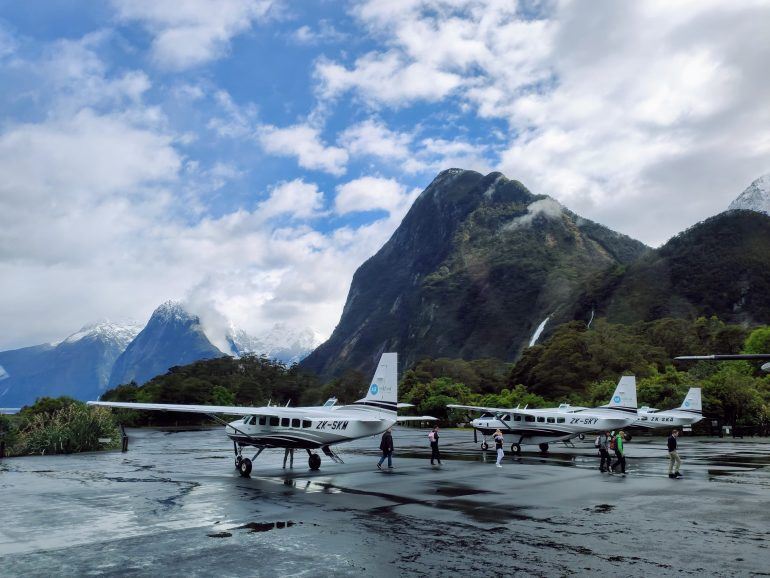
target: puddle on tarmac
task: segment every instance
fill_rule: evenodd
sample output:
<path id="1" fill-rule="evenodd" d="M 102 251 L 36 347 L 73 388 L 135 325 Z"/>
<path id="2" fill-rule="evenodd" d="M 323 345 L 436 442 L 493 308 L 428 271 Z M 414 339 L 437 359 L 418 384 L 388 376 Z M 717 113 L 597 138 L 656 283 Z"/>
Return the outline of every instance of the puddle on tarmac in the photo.
<path id="1" fill-rule="evenodd" d="M 234 529 L 248 529 L 250 533 L 257 533 L 270 531 L 276 529 L 282 529 L 289 528 L 295 525 L 295 522 L 291 521 L 279 521 L 275 522 L 253 522 L 231 528 Z M 302 525 L 302 522 L 298 523 Z"/>

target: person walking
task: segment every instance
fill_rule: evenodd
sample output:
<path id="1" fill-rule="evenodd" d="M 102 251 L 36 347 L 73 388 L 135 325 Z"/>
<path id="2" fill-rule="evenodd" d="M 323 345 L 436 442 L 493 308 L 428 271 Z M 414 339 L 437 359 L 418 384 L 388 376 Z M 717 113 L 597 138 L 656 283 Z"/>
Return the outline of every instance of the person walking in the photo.
<path id="1" fill-rule="evenodd" d="M 392 460 L 392 454 L 394 449 L 392 435 L 392 428 L 388 428 L 383 434 L 381 439 L 380 448 L 382 452 L 382 456 L 377 464 L 378 469 L 382 469 L 382 464 L 387 457 L 388 463 L 388 468 L 393 469 Z"/>
<path id="2" fill-rule="evenodd" d="M 503 446 L 504 442 L 504 438 L 502 433 L 500 429 L 497 429 L 494 433 L 494 439 L 496 447 L 497 456 L 496 463 L 496 467 L 502 467 L 501 462 L 503 458 L 504 454 Z"/>
<path id="3" fill-rule="evenodd" d="M 616 435 L 614 439 L 614 451 L 616 458 L 616 460 L 610 467 L 609 473 L 612 474 L 616 469 L 618 465 L 621 467 L 621 472 L 622 476 L 626 476 L 626 463 L 624 446 L 625 432 L 621 430 Z"/>
<path id="4" fill-rule="evenodd" d="M 609 445 L 611 436 L 610 432 L 601 432 L 599 435 L 597 440 L 600 457 L 600 472 L 604 473 L 611 470 L 611 457 L 609 451 Z"/>
<path id="5" fill-rule="evenodd" d="M 292 470 L 293 468 L 294 450 L 293 448 L 286 448 L 285 451 L 283 461 L 283 469 L 286 469 L 286 466 L 287 458 L 289 458 L 290 466 L 289 466 Z"/>
<path id="6" fill-rule="evenodd" d="M 677 448 L 677 439 L 679 435 L 679 430 L 673 429 L 668 439 L 667 444 L 669 456 L 668 477 L 674 479 L 683 477 L 679 470 L 681 464 L 681 460 L 678 455 Z"/>
<path id="7" fill-rule="evenodd" d="M 439 435 L 439 427 L 437 424 L 433 429 L 428 435 L 430 443 L 431 451 L 431 465 L 434 465 L 434 460 L 436 460 L 440 466 L 441 464 L 441 459 L 438 445 Z"/>

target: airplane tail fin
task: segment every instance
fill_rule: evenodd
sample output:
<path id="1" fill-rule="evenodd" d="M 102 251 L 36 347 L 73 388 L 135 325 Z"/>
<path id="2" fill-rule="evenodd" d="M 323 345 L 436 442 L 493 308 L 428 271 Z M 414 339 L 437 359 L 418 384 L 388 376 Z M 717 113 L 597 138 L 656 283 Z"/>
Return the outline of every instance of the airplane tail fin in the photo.
<path id="1" fill-rule="evenodd" d="M 382 409 L 396 411 L 397 409 L 398 387 L 397 372 L 397 353 L 393 352 L 391 353 L 383 353 L 381 357 L 373 378 L 368 390 L 365 398 L 357 401 L 356 404 L 369 405 Z"/>
<path id="2" fill-rule="evenodd" d="M 609 409 L 637 413 L 637 403 L 636 380 L 635 376 L 622 376 L 614 392 L 609 404 L 603 407 Z"/>
<path id="3" fill-rule="evenodd" d="M 679 408 L 679 410 L 700 414 L 702 413 L 702 409 L 701 388 L 697 387 L 691 387 L 689 390 L 682 404 Z"/>

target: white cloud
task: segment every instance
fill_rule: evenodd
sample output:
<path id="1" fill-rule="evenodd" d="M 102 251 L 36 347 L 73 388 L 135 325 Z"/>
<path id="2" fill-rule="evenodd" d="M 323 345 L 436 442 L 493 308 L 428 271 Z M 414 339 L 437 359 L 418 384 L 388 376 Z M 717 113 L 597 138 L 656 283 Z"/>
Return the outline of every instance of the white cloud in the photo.
<path id="1" fill-rule="evenodd" d="M 306 183 L 301 178 L 288 182 L 282 182 L 273 187 L 267 200 L 259 204 L 259 211 L 262 218 L 269 218 L 281 215 L 289 215 L 297 219 L 309 219 L 319 216 L 324 202 L 324 196 L 315 183 Z"/>
<path id="2" fill-rule="evenodd" d="M 220 57 L 227 53 L 232 38 L 250 29 L 254 22 L 265 20 L 276 7 L 277 2 L 273 0 L 187 0 L 180 2 L 173 0 L 111 0 L 119 18 L 125 21 L 140 21 L 153 35 L 152 52 L 155 60 L 162 67 L 174 70 L 182 70 L 203 64 Z"/>
<path id="3" fill-rule="evenodd" d="M 386 160 L 402 160 L 408 158 L 410 154 L 409 146 L 412 140 L 412 135 L 391 131 L 382 123 L 372 119 L 364 121 L 349 127 L 342 132 L 339 138 L 339 143 L 346 148 L 351 155 L 358 156 L 371 156 Z"/>
<path id="4" fill-rule="evenodd" d="M 327 146 L 322 142 L 320 131 L 316 128 L 307 124 L 299 124 L 283 128 L 267 125 L 261 126 L 258 130 L 256 135 L 266 152 L 277 155 L 296 157 L 300 166 L 304 168 L 324 171 L 334 175 L 341 175 L 345 173 L 345 167 L 348 160 L 348 154 L 344 149 L 333 146 Z"/>
<path id="5" fill-rule="evenodd" d="M 301 26 L 294 31 L 292 35 L 293 40 L 299 44 L 304 45 L 315 45 L 324 43 L 339 42 L 347 39 L 348 35 L 336 29 L 329 20 L 321 19 L 314 28 L 307 25 Z"/>
<path id="6" fill-rule="evenodd" d="M 383 210 L 393 215 L 403 215 L 409 208 L 419 192 L 418 190 L 409 191 L 394 179 L 366 176 L 343 184 L 337 187 L 335 201 L 335 211 L 339 214 L 377 210 Z"/>

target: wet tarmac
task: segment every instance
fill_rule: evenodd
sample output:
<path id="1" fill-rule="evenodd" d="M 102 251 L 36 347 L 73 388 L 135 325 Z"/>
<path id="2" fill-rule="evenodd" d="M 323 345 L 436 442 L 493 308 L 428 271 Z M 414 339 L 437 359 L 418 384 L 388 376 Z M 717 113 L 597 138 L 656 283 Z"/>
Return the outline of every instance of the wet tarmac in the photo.
<path id="1" fill-rule="evenodd" d="M 592 572 L 610 576 L 649 575 L 770 575 L 770 440 L 679 439 L 685 479 L 673 481 L 666 476 L 665 438 L 635 437 L 628 445 L 628 476 L 600 474 L 593 444 L 587 440 L 570 449 L 556 444 L 546 457 L 533 448 L 514 459 L 509 453 L 502 468 L 495 468 L 493 454 L 482 455 L 468 431 L 442 431 L 443 466 L 430 466 L 426 431 L 396 428 L 394 470 L 376 470 L 378 438 L 361 440 L 338 447 L 345 464 L 335 464 L 325 458 L 320 472 L 308 471 L 306 454 L 296 453 L 294 470 L 281 470 L 282 450 L 266 450 L 257 461 L 251 479 L 241 478 L 234 469 L 231 448 L 221 429 L 174 432 L 131 429 L 130 452 L 5 459 L 0 464 L 0 576 L 102 575 L 275 576 L 511 575 L 559 576 Z"/>

